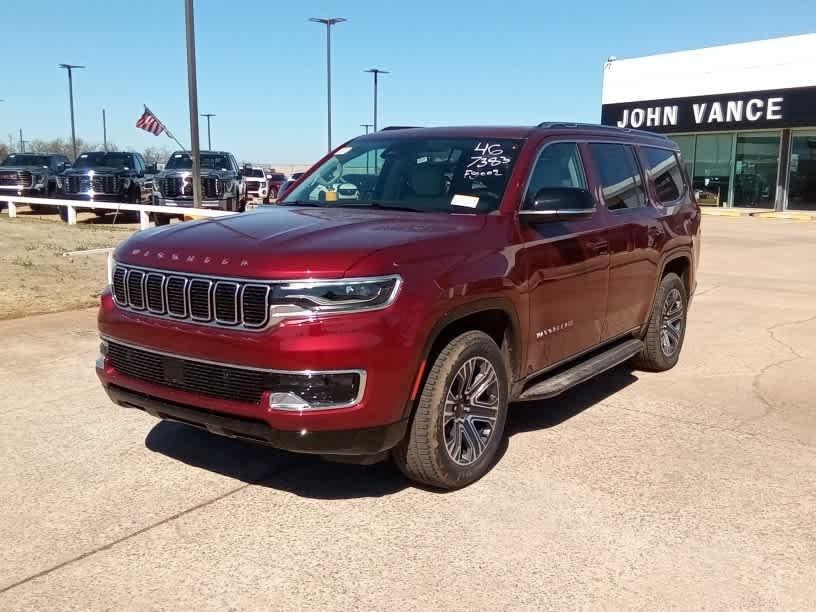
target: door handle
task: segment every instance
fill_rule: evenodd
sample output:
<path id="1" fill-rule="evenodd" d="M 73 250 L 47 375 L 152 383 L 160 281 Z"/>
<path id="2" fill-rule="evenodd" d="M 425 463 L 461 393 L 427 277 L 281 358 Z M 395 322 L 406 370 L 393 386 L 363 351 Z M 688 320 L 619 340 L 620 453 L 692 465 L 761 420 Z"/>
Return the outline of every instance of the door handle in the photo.
<path id="1" fill-rule="evenodd" d="M 608 251 L 609 243 L 605 240 L 587 241 L 587 247 L 591 250 L 600 255 L 605 255 Z"/>

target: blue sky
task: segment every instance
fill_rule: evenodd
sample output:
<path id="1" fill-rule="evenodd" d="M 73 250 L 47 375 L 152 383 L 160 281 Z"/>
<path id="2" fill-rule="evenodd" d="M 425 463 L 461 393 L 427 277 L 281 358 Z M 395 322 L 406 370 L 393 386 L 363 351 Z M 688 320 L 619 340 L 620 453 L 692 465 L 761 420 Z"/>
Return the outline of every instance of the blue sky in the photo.
<path id="1" fill-rule="evenodd" d="M 372 122 L 372 78 L 362 70 L 376 66 L 392 71 L 380 79 L 380 125 L 529 124 L 545 120 L 599 121 L 602 64 L 608 56 L 627 57 L 816 31 L 816 4 L 811 0 L 742 1 L 680 0 L 671 3 L 641 2 L 449 0 L 369 0 L 277 2 L 273 0 L 196 0 L 196 18 L 200 112 L 213 112 L 213 148 L 232 150 L 240 159 L 285 162 L 312 162 L 325 151 L 325 28 L 307 21 L 310 16 L 343 16 L 349 20 L 333 29 L 334 145 L 361 133 L 360 124 Z M 121 146 L 140 150 L 147 146 L 175 147 L 165 136 L 154 137 L 133 127 L 146 103 L 184 144 L 189 142 L 183 0 L 1 0 L 0 75 L 0 139 L 23 129 L 25 139 L 66 137 L 70 134 L 66 74 L 55 66 L 61 62 L 88 65 L 74 77 L 78 136 L 90 141 L 102 141 L 101 108 L 107 108 L 109 138 Z M 202 123 L 203 142 L 206 146 L 206 126 Z"/>

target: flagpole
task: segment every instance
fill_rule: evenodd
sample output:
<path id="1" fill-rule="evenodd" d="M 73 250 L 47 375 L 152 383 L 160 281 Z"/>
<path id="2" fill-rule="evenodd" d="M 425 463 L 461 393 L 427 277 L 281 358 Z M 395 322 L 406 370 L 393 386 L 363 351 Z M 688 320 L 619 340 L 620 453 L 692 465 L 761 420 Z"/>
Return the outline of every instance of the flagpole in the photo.
<path id="1" fill-rule="evenodd" d="M 191 152 L 193 180 L 193 187 L 194 207 L 201 207 L 201 189 L 200 154 L 199 137 L 197 87 L 195 43 L 194 16 L 193 0 L 185 0 L 185 16 L 187 51 L 188 91 L 191 140 Z"/>

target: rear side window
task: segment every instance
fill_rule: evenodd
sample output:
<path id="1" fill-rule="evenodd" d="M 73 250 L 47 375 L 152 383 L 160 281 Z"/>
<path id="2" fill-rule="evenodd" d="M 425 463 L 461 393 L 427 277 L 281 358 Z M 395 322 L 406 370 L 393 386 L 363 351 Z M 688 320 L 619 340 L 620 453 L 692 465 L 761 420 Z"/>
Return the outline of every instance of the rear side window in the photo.
<path id="1" fill-rule="evenodd" d="M 556 143 L 545 147 L 542 151 L 535 165 L 531 175 L 525 206 L 533 199 L 538 191 L 544 188 L 561 187 L 587 189 L 580 154 L 576 143 Z"/>
<path id="2" fill-rule="evenodd" d="M 632 148 L 628 145 L 592 143 L 589 146 L 601 179 L 603 197 L 609 210 L 623 210 L 644 207 L 646 201 L 642 178 Z"/>
<path id="3" fill-rule="evenodd" d="M 677 156 L 673 151 L 648 147 L 642 148 L 647 164 L 647 173 L 655 185 L 658 201 L 662 204 L 670 203 L 679 199 L 685 192 L 685 185 Z"/>

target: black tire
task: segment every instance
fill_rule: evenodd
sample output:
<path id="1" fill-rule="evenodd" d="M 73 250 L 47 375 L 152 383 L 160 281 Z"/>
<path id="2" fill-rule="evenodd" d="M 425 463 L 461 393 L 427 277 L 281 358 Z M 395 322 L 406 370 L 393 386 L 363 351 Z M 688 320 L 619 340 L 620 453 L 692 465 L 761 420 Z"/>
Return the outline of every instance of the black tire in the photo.
<path id="1" fill-rule="evenodd" d="M 153 220 L 156 226 L 162 226 L 170 224 L 171 216 L 169 215 L 158 213 L 153 213 Z"/>
<path id="2" fill-rule="evenodd" d="M 662 279 L 658 288 L 647 328 L 643 338 L 645 349 L 632 359 L 632 363 L 636 368 L 648 371 L 658 372 L 670 369 L 677 364 L 682 347 L 685 333 L 688 307 L 688 300 L 686 288 L 682 280 L 674 273 L 668 273 Z"/>
<path id="3" fill-rule="evenodd" d="M 428 373 L 406 436 L 391 454 L 400 470 L 410 479 L 439 489 L 457 489 L 475 482 L 491 469 L 502 441 L 508 406 L 508 374 L 506 360 L 496 343 L 486 334 L 480 331 L 469 331 L 453 339 L 438 355 Z M 481 387 L 487 380 L 478 378 L 480 372 L 487 378 L 491 369 L 484 365 L 489 364 L 495 376 L 495 382 L 478 395 L 461 394 L 469 377 L 460 375 L 468 364 L 476 364 L 472 381 L 478 381 Z M 478 415 L 472 402 L 477 402 L 480 406 L 495 405 L 489 412 L 495 415 L 492 423 Z M 464 397 L 466 407 L 458 403 L 447 403 L 448 397 Z M 477 435 L 476 445 L 471 444 L 472 435 Z M 488 410 L 480 410 L 485 417 Z"/>

